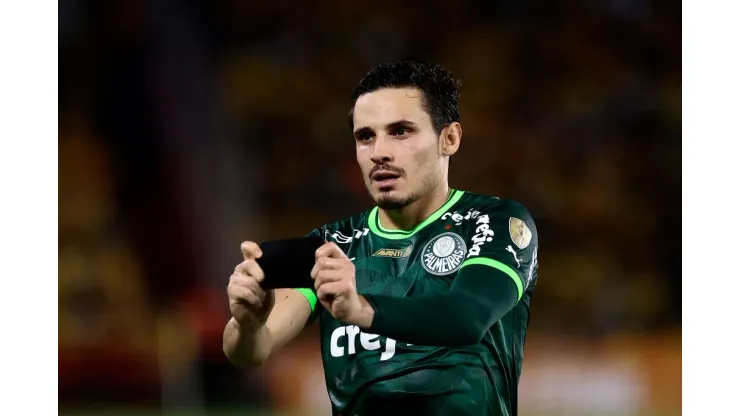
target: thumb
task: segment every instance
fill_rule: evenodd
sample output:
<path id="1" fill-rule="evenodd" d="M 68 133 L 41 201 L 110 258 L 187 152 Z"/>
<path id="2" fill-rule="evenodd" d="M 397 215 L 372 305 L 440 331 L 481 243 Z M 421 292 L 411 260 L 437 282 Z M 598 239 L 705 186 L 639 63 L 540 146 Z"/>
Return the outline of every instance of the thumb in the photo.
<path id="1" fill-rule="evenodd" d="M 241 250 L 245 261 L 246 260 L 257 259 L 262 256 L 262 251 L 256 243 L 250 241 L 246 241 L 241 244 Z"/>

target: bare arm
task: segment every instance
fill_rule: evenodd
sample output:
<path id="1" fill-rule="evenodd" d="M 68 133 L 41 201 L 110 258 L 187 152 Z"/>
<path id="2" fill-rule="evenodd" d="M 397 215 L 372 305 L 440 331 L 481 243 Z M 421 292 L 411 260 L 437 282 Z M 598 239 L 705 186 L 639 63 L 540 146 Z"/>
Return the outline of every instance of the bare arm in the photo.
<path id="1" fill-rule="evenodd" d="M 256 367 L 264 363 L 270 355 L 277 351 L 293 339 L 301 332 L 308 320 L 311 312 L 310 304 L 304 295 L 293 289 L 276 289 L 272 295 L 275 302 L 270 308 L 264 323 L 245 326 L 232 317 L 225 327 L 223 338 L 223 349 L 225 354 L 234 365 L 241 367 Z"/>

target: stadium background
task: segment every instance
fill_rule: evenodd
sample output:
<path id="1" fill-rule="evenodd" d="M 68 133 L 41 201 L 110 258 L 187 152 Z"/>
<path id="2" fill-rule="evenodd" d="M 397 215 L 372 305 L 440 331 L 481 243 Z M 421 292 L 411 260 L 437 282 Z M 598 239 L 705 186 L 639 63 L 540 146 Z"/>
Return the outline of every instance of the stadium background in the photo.
<path id="1" fill-rule="evenodd" d="M 556 1 L 350 2 L 119 0 L 104 1 L 59 1 L 59 414 L 297 414 L 325 414 L 328 407 L 314 327 L 257 371 L 240 372 L 230 366 L 221 352 L 221 333 L 229 315 L 224 286 L 235 264 L 240 261 L 239 242 L 302 235 L 316 226 L 365 209 L 370 204 L 354 159 L 354 144 L 345 123 L 351 91 L 363 73 L 379 62 L 408 56 L 443 63 L 463 80 L 461 107 L 464 141 L 450 171 L 452 187 L 516 199 L 528 207 L 537 220 L 541 241 L 539 286 L 535 295 L 520 394 L 521 415 L 658 415 L 681 414 L 681 268 L 680 263 L 681 123 L 681 3 L 640 0 Z"/>

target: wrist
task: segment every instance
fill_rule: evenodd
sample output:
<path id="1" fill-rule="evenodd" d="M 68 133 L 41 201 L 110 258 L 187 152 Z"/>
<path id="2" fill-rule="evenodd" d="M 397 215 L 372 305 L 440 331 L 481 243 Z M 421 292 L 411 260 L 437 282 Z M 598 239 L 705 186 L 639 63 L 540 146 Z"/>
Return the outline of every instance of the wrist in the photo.
<path id="1" fill-rule="evenodd" d="M 356 315 L 351 323 L 355 324 L 362 329 L 367 329 L 371 327 L 375 313 L 375 311 L 373 307 L 363 295 L 358 295 L 359 307 Z"/>
<path id="2" fill-rule="evenodd" d="M 232 323 L 234 327 L 240 338 L 251 338 L 263 331 L 265 326 L 262 322 L 256 321 L 251 321 L 241 322 L 236 319 L 232 317 Z"/>
<path id="3" fill-rule="evenodd" d="M 264 363 L 271 353 L 271 342 L 269 331 L 265 325 L 254 325 L 250 323 L 241 323 L 234 318 L 232 318 L 230 323 L 232 330 L 228 345 L 225 344 L 224 349 L 226 355 L 232 363 L 239 367 L 245 367 L 252 368 L 257 367 Z"/>

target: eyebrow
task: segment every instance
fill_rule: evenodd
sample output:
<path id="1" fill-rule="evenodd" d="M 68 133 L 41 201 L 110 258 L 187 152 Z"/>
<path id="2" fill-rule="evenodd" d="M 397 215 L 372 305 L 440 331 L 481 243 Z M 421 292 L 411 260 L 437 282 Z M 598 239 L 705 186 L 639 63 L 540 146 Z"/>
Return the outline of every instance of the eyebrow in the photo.
<path id="1" fill-rule="evenodd" d="M 385 125 L 385 129 L 388 130 L 395 128 L 401 127 L 412 128 L 416 128 L 417 124 L 409 120 L 402 119 L 397 121 L 392 122 Z M 360 134 L 374 131 L 369 127 L 362 127 L 357 129 L 353 133 L 355 136 Z"/>

